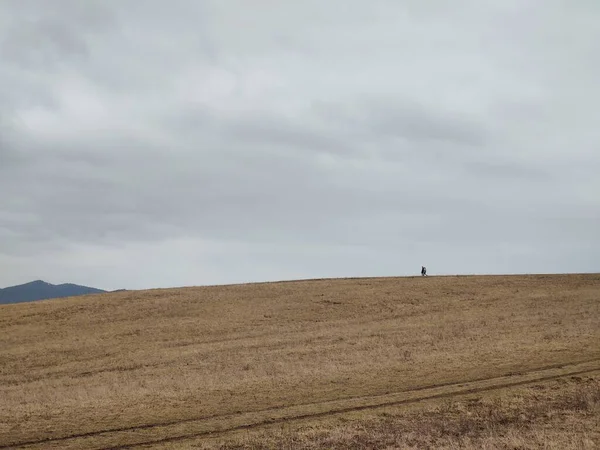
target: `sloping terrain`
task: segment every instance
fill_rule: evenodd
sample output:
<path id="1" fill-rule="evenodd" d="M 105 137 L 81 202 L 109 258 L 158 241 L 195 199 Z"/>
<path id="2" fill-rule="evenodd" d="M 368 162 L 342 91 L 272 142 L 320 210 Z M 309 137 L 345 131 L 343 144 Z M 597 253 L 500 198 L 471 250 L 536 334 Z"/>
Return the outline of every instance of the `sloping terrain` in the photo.
<path id="1" fill-rule="evenodd" d="M 218 430 L 225 434 L 267 423 L 394 405 L 594 373 L 600 369 L 600 275 L 567 275 L 395 278 L 323 280 L 125 292 L 0 307 L 0 397 L 5 405 L 0 411 L 0 448 L 111 448 L 154 442 L 174 446 L 188 439 L 203 439 Z"/>

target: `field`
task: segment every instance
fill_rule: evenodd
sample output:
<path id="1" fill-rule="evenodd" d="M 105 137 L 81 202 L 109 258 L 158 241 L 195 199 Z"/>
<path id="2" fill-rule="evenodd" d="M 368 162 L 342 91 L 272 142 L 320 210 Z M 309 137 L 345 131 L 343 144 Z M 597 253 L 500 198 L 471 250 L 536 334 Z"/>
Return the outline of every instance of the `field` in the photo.
<path id="1" fill-rule="evenodd" d="M 597 448 L 600 444 L 600 274 L 576 275 L 480 276 L 342 279 L 132 291 L 4 306 L 0 309 L 0 449 L 225 448 Z"/>

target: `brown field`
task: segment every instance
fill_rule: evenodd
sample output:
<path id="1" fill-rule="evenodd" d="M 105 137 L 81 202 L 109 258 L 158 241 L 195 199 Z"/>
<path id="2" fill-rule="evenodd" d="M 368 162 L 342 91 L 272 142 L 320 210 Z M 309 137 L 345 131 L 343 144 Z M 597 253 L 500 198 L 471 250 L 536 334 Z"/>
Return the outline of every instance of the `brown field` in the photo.
<path id="1" fill-rule="evenodd" d="M 125 292 L 21 304 L 0 306 L 0 448 L 50 449 L 163 448 L 598 448 L 600 441 L 600 274 L 579 275 L 477 276 L 321 280 Z"/>

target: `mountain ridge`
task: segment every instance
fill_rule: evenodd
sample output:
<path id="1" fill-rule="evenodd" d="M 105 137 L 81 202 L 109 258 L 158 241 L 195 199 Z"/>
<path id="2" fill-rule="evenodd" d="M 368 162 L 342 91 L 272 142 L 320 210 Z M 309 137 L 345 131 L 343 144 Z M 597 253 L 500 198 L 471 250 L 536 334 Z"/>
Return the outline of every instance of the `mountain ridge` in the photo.
<path id="1" fill-rule="evenodd" d="M 72 283 L 52 284 L 42 280 L 35 280 L 30 282 L 4 288 L 0 288 L 0 304 L 10 304 L 52 299 L 76 296 L 105 293 L 110 291 L 79 285 Z"/>

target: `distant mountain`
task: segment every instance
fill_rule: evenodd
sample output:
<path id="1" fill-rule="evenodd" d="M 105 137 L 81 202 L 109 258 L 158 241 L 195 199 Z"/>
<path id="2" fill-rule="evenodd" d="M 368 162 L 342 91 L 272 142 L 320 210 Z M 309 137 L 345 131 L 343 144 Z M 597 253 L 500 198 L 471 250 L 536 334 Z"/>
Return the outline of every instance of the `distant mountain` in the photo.
<path id="1" fill-rule="evenodd" d="M 54 285 L 41 280 L 37 280 L 29 283 L 0 289 L 0 304 L 5 304 L 27 302 L 39 300 L 68 297 L 108 292 L 103 290 L 69 283 L 65 284 Z"/>

